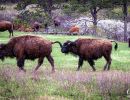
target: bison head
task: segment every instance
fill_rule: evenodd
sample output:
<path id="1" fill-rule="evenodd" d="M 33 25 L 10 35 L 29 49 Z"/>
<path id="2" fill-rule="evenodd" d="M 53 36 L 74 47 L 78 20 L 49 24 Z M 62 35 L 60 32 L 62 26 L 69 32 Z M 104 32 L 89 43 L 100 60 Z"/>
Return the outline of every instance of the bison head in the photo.
<path id="1" fill-rule="evenodd" d="M 70 41 L 66 41 L 63 45 L 61 51 L 61 52 L 66 54 L 70 53 L 77 54 L 77 47 L 75 42 Z"/>
<path id="2" fill-rule="evenodd" d="M 5 51 L 6 45 L 4 44 L 0 44 L 0 58 L 3 62 L 5 55 Z"/>

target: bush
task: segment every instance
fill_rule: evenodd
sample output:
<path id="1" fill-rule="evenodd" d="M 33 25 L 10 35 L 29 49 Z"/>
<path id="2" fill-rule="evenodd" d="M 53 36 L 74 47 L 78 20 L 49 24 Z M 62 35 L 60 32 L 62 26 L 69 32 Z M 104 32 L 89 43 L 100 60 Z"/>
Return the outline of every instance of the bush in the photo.
<path id="1" fill-rule="evenodd" d="M 73 1 L 71 2 L 69 3 L 71 4 L 64 4 L 63 9 L 66 14 L 71 15 L 71 14 L 76 12 L 79 13 L 87 12 L 88 8 L 86 6 L 82 6 L 84 5 L 78 3 L 78 2 Z"/>
<path id="2" fill-rule="evenodd" d="M 20 20 L 25 22 L 30 23 L 37 21 L 37 22 L 44 23 L 48 21 L 49 23 L 49 19 L 48 14 L 41 10 L 31 11 L 27 11 L 29 10 L 25 11 L 27 10 L 23 11 L 19 14 L 19 18 Z"/>
<path id="3" fill-rule="evenodd" d="M 0 6 L 0 10 L 5 10 L 6 8 L 7 7 Z"/>
<path id="4" fill-rule="evenodd" d="M 17 77 L 15 78 L 14 72 L 11 68 L 7 68 L 7 67 L 3 69 L 1 67 L 0 72 L 0 98 L 7 99 L 28 99 L 35 98 L 35 91 L 31 88 L 27 85 L 29 84 L 30 86 L 30 83 L 28 83 L 24 76 L 20 76 L 19 75 L 17 79 Z M 23 77 L 25 78 L 23 79 L 22 77 Z"/>
<path id="5" fill-rule="evenodd" d="M 120 7 L 117 8 L 108 10 L 106 13 L 106 16 L 107 14 L 108 18 L 113 19 L 122 19 L 123 18 L 122 15 L 123 17 L 122 8 Z"/>

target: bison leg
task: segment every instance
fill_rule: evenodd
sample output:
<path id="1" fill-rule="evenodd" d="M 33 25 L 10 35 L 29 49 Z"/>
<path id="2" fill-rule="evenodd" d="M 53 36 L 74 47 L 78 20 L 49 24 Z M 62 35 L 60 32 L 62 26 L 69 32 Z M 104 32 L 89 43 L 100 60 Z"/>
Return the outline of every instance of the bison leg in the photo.
<path id="1" fill-rule="evenodd" d="M 105 71 L 108 65 L 108 63 L 106 63 L 104 67 L 104 71 Z"/>
<path id="2" fill-rule="evenodd" d="M 27 71 L 24 69 L 24 65 L 25 59 L 24 58 L 20 58 L 18 59 L 17 60 L 17 65 L 19 68 L 19 69 L 24 71 L 25 72 Z"/>
<path id="3" fill-rule="evenodd" d="M 110 56 L 104 56 L 104 58 L 105 58 L 107 62 L 105 66 L 104 65 L 104 69 L 105 71 L 107 67 L 107 70 L 110 70 L 111 60 L 112 60 Z"/>
<path id="4" fill-rule="evenodd" d="M 112 59 L 111 58 L 108 62 L 108 69 L 106 70 L 110 70 L 110 67 Z"/>
<path id="5" fill-rule="evenodd" d="M 79 57 L 79 59 L 77 71 L 79 71 L 81 66 L 83 65 L 83 58 Z"/>
<path id="6" fill-rule="evenodd" d="M 10 31 L 12 35 L 13 37 L 13 30 Z"/>
<path id="7" fill-rule="evenodd" d="M 12 34 L 12 38 L 13 36 L 13 31 L 11 32 Z"/>
<path id="8" fill-rule="evenodd" d="M 12 35 L 13 37 L 13 30 L 8 30 L 10 35 L 9 34 L 9 39 Z"/>
<path id="9" fill-rule="evenodd" d="M 11 36 L 11 32 L 9 30 L 9 39 Z"/>
<path id="10" fill-rule="evenodd" d="M 94 68 L 95 62 L 92 60 L 87 60 L 91 67 L 92 67 L 93 71 L 96 71 L 95 66 Z"/>
<path id="11" fill-rule="evenodd" d="M 36 67 L 34 72 L 36 72 L 41 65 L 42 65 L 43 61 L 44 58 L 39 58 L 38 61 L 38 65 Z"/>
<path id="12" fill-rule="evenodd" d="M 52 72 L 55 72 L 54 61 L 54 60 L 51 55 L 49 56 L 47 56 L 47 58 L 52 67 Z"/>

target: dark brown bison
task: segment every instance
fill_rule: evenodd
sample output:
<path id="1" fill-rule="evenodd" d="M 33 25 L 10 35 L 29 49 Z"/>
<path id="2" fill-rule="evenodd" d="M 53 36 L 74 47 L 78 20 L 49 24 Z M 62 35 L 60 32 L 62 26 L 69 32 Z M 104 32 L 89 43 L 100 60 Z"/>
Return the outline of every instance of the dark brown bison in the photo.
<path id="1" fill-rule="evenodd" d="M 59 27 L 60 25 L 60 21 L 56 20 L 54 20 L 54 25 L 55 27 Z"/>
<path id="2" fill-rule="evenodd" d="M 111 60 L 112 43 L 110 42 L 114 42 L 116 43 L 115 47 L 115 51 L 118 47 L 118 44 L 114 41 L 105 40 L 101 39 L 77 39 L 76 41 L 72 42 L 73 41 L 68 41 L 63 44 L 61 51 L 66 54 L 71 53 L 80 57 L 79 58 L 78 67 L 77 69 L 78 71 L 83 64 L 83 61 L 86 59 L 92 68 L 94 72 L 96 70 L 94 66 L 95 65 L 94 60 L 98 60 L 97 59 L 102 57 L 103 56 L 107 62 L 105 66 L 104 65 L 104 70 L 108 69 L 107 70 L 111 69 L 110 68 L 112 58 Z"/>
<path id="3" fill-rule="evenodd" d="M 12 38 L 7 44 L 0 44 L 0 59 L 3 60 L 4 60 L 5 57 L 12 57 L 10 58 L 16 57 L 17 61 L 17 65 L 21 71 L 22 70 L 25 71 L 24 69 L 24 65 L 25 59 L 28 59 L 33 60 L 37 58 L 38 58 L 38 64 L 35 69 L 35 71 L 40 67 L 43 62 L 44 58 L 46 57 L 50 63 L 52 67 L 52 71 L 54 71 L 55 70 L 54 65 L 54 61 L 51 55 L 52 49 L 52 44 L 56 43 L 60 43 L 58 41 L 56 42 L 52 42 L 48 40 L 46 40 L 40 37 L 36 36 L 28 35 L 24 35 L 26 36 L 21 36 Z"/>
<path id="4" fill-rule="evenodd" d="M 39 31 L 40 27 L 41 27 L 41 23 L 37 22 L 34 22 L 33 26 L 32 27 L 33 31 L 35 32 Z"/>
<path id="5" fill-rule="evenodd" d="M 2 32 L 8 30 L 10 34 L 9 37 L 13 36 L 13 24 L 9 21 L 0 21 L 0 32 Z"/>

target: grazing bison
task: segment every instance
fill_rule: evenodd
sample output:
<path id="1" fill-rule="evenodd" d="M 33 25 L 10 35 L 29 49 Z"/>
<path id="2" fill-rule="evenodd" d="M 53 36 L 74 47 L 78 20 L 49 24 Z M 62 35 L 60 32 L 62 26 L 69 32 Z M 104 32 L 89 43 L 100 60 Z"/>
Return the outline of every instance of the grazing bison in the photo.
<path id="1" fill-rule="evenodd" d="M 35 32 L 39 31 L 40 27 L 41 27 L 41 23 L 37 22 L 34 22 L 33 26 L 32 27 L 33 31 Z"/>
<path id="2" fill-rule="evenodd" d="M 46 23 L 44 24 L 45 32 L 49 33 L 48 32 L 48 24 Z"/>
<path id="3" fill-rule="evenodd" d="M 0 32 L 2 32 L 8 30 L 10 34 L 9 37 L 13 36 L 13 24 L 9 21 L 0 21 Z"/>
<path id="4" fill-rule="evenodd" d="M 55 34 L 57 34 L 58 30 L 57 29 L 60 25 L 60 21 L 55 19 L 54 21 L 54 25 L 56 30 L 55 29 Z"/>
<path id="5" fill-rule="evenodd" d="M 54 20 L 54 25 L 55 27 L 59 27 L 60 25 L 60 21 L 56 20 Z"/>
<path id="6" fill-rule="evenodd" d="M 69 31 L 70 35 L 71 34 L 75 32 L 79 33 L 79 27 L 77 26 L 72 26 Z"/>
<path id="7" fill-rule="evenodd" d="M 40 67 L 43 62 L 44 58 L 46 57 L 50 63 L 52 67 L 52 71 L 54 71 L 55 70 L 54 65 L 54 61 L 51 55 L 52 49 L 52 44 L 56 43 L 60 43 L 58 41 L 54 42 L 49 41 L 37 36 L 27 35 L 23 36 L 21 36 L 12 38 L 7 44 L 0 44 L 0 59 L 3 60 L 4 60 L 5 57 L 12 57 L 10 58 L 16 57 L 17 61 L 17 65 L 21 71 L 22 70 L 25 71 L 24 69 L 24 65 L 25 59 L 36 60 L 34 59 L 38 58 L 38 64 L 35 69 L 35 71 Z"/>
<path id="8" fill-rule="evenodd" d="M 94 72 L 96 70 L 94 66 L 95 65 L 94 60 L 98 60 L 97 59 L 102 57 L 103 56 L 107 62 L 105 66 L 104 65 L 104 70 L 108 69 L 107 70 L 111 69 L 110 68 L 112 58 L 111 60 L 112 43 L 110 42 L 114 42 L 116 43 L 115 48 L 116 51 L 118 47 L 118 44 L 114 41 L 105 40 L 99 39 L 77 39 L 76 41 L 72 42 L 73 41 L 68 41 L 63 44 L 61 51 L 66 54 L 71 53 L 80 57 L 79 58 L 78 67 L 77 69 L 78 71 L 83 64 L 83 61 L 86 59 L 92 68 Z"/>

